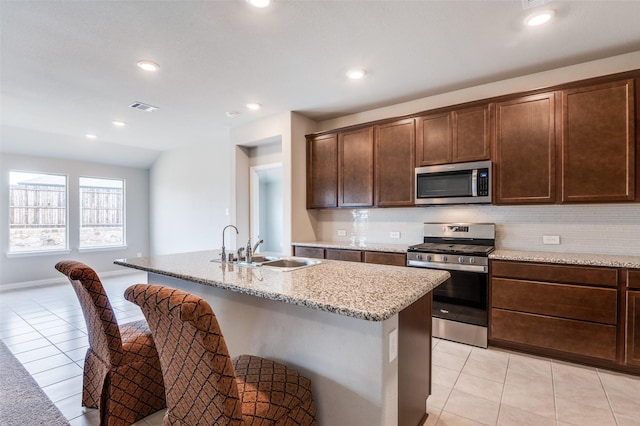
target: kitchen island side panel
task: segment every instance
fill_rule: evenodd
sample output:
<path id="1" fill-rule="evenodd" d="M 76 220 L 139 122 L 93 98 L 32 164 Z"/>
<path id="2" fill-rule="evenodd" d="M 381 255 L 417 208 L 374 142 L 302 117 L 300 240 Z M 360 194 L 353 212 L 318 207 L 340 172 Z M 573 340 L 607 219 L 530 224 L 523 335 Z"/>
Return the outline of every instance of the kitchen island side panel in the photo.
<path id="1" fill-rule="evenodd" d="M 235 292 L 159 274 L 148 273 L 148 282 L 182 289 L 205 298 L 211 305 L 218 319 L 231 355 L 250 354 L 261 356 L 285 363 L 310 378 L 318 411 L 318 425 L 369 425 L 392 426 L 398 424 L 398 379 L 399 357 L 389 363 L 389 333 L 399 326 L 398 314 L 384 321 L 368 321 Z M 428 395 L 420 397 L 424 402 Z"/>

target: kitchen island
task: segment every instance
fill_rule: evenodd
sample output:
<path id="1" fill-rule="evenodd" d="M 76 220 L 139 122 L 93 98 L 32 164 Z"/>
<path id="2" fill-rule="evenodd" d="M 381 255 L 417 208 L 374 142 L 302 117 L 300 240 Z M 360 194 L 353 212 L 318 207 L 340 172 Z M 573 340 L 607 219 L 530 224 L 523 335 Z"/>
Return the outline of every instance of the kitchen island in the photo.
<path id="1" fill-rule="evenodd" d="M 211 251 L 116 260 L 116 264 L 148 272 L 148 282 L 180 288 L 205 298 L 214 309 L 232 357 L 247 353 L 274 359 L 297 369 L 311 379 L 318 412 L 318 425 L 421 425 L 426 416 L 426 401 L 430 392 L 431 374 L 431 290 L 448 278 L 449 274 L 443 271 L 325 260 L 316 265 L 289 271 L 266 267 L 247 267 L 211 261 L 219 258 L 219 253 Z"/>

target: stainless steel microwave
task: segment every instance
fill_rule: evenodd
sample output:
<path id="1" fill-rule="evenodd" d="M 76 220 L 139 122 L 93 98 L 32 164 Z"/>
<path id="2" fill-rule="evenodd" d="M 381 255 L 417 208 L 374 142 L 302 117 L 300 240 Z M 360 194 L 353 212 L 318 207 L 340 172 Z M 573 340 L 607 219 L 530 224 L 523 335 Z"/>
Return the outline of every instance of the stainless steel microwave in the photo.
<path id="1" fill-rule="evenodd" d="M 490 161 L 474 162 L 420 167 L 415 169 L 415 205 L 463 204 L 491 204 L 492 193 L 491 189 L 492 165 Z"/>

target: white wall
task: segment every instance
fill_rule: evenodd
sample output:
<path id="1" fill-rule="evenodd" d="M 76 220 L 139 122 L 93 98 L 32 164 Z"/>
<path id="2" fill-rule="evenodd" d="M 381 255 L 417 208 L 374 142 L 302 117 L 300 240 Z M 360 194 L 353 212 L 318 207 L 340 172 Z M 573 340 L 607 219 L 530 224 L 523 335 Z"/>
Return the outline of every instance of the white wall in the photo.
<path id="1" fill-rule="evenodd" d="M 2 244 L 0 259 L 0 286 L 15 284 L 47 284 L 53 282 L 59 282 L 65 278 L 54 268 L 55 263 L 64 259 L 72 259 L 84 262 L 100 273 L 126 270 L 113 264 L 116 258 L 133 257 L 140 253 L 145 256 L 149 254 L 149 171 L 145 169 L 123 167 L 53 158 L 1 153 L 0 158 L 1 167 L 0 186 L 0 240 Z M 69 220 L 69 252 L 55 254 L 7 256 L 8 248 L 9 170 L 17 170 L 64 174 L 68 176 L 68 215 L 76 220 Z M 126 230 L 127 248 L 121 248 L 78 251 L 79 230 L 73 226 L 78 224 L 79 205 L 78 198 L 78 179 L 81 176 L 125 179 Z"/>
<path id="2" fill-rule="evenodd" d="M 295 113 L 287 112 L 235 128 L 231 132 L 231 144 L 235 152 L 234 170 L 232 174 L 235 178 L 234 191 L 232 195 L 232 204 L 235 209 L 232 215 L 240 229 L 239 241 L 247 241 L 249 225 L 249 168 L 251 164 L 249 148 L 267 145 L 279 140 L 281 144 L 281 155 L 283 166 L 282 196 L 283 202 L 283 254 L 290 254 L 292 239 L 309 239 L 316 235 L 313 226 L 315 212 L 307 212 L 304 200 L 306 175 L 305 148 L 305 134 L 315 131 L 316 123 Z"/>
<path id="3" fill-rule="evenodd" d="M 348 241 L 362 237 L 367 243 L 389 243 L 412 244 L 420 242 L 423 222 L 488 222 L 497 224 L 497 246 L 504 249 L 634 255 L 640 255 L 640 204 L 548 206 L 515 206 L 511 207 L 493 206 L 464 206 L 396 209 L 342 210 L 326 210 L 315 213 L 318 221 L 314 224 L 317 240 Z M 317 124 L 319 129 L 326 130 L 373 121 L 379 119 L 410 114 L 434 108 L 523 91 L 640 68 L 640 50 L 633 53 L 479 86 L 329 120 Z M 542 235 L 559 235 L 562 243 L 558 246 L 542 244 Z M 388 234 L 392 231 L 401 231 L 401 239 L 391 239 Z M 337 229 L 347 230 L 347 237 L 337 237 Z M 297 241 L 313 241 L 310 238 Z"/>
<path id="4" fill-rule="evenodd" d="M 222 245 L 222 231 L 225 225 L 233 223 L 225 211 L 230 208 L 230 192 L 232 187 L 230 163 L 232 159 L 228 136 L 222 135 L 211 140 L 162 153 L 151 169 L 150 175 L 151 195 L 151 212 L 150 216 L 151 232 L 151 253 L 155 255 L 193 251 L 219 249 Z M 228 231 L 228 238 L 233 241 L 232 233 Z M 232 247 L 227 240 L 226 245 Z"/>

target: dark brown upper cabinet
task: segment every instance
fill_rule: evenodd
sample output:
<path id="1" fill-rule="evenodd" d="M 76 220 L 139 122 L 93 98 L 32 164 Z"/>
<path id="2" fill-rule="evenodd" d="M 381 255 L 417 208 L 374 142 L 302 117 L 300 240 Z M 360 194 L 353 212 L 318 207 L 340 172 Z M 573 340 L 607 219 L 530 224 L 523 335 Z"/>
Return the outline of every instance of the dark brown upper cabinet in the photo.
<path id="1" fill-rule="evenodd" d="M 555 112 L 555 92 L 517 98 L 496 104 L 496 143 L 494 159 L 494 200 L 496 204 L 521 204 L 554 203 L 556 199 L 556 183 L 555 179 L 556 167 L 555 143 L 556 139 Z"/>
<path id="2" fill-rule="evenodd" d="M 379 207 L 401 207 L 414 205 L 414 175 L 415 131 L 414 119 L 409 118 L 375 126 L 375 204 Z"/>
<path id="3" fill-rule="evenodd" d="M 374 149 L 373 126 L 365 128 L 338 133 L 338 207 L 373 207 L 374 179 Z"/>
<path id="4" fill-rule="evenodd" d="M 456 110 L 448 112 L 424 115 L 416 118 L 416 167 L 423 166 L 474 161 L 488 160 L 490 156 L 491 128 L 491 104 Z"/>
<path id="5" fill-rule="evenodd" d="M 635 199 L 636 161 L 636 151 L 634 117 L 634 79 L 620 81 L 570 89 L 562 91 L 562 137 L 560 142 L 562 159 L 561 196 L 562 203 L 581 202 L 608 202 L 631 201 Z"/>
<path id="6" fill-rule="evenodd" d="M 337 207 L 338 203 L 338 134 L 315 135 L 307 136 L 307 209 Z"/>

